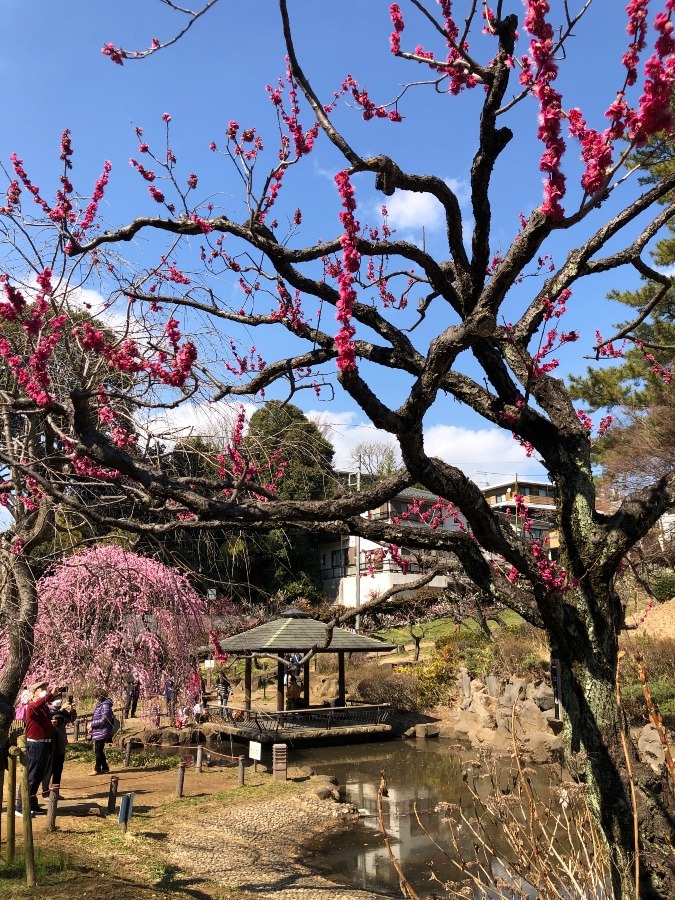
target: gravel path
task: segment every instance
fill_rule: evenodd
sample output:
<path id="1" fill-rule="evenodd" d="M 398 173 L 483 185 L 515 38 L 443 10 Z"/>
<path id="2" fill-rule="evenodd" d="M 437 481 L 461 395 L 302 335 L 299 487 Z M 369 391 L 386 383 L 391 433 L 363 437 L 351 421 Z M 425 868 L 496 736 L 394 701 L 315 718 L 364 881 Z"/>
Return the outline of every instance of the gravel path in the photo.
<path id="1" fill-rule="evenodd" d="M 179 826 L 170 832 L 166 848 L 167 858 L 186 872 L 223 884 L 242 893 L 249 900 L 263 900 L 271 895 L 280 900 L 362 900 L 385 896 L 367 891 L 340 886 L 315 873 L 300 860 L 300 849 L 303 843 L 319 834 L 337 828 L 339 806 L 333 801 L 319 799 L 312 791 L 302 796 L 234 807 L 205 815 L 200 821 L 198 835 L 193 826 Z"/>

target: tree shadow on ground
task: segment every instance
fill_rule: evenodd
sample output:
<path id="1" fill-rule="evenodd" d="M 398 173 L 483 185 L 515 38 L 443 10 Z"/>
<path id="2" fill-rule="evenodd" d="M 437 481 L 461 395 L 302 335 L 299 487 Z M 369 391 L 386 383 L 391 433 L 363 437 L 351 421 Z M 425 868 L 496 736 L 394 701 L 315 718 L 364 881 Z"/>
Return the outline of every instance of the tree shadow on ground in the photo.
<path id="1" fill-rule="evenodd" d="M 154 887 L 159 890 L 178 893 L 194 898 L 194 900 L 212 900 L 212 895 L 189 885 L 196 885 L 207 884 L 206 879 L 196 877 L 186 878 L 178 866 L 166 866 L 163 876 L 155 883 Z"/>

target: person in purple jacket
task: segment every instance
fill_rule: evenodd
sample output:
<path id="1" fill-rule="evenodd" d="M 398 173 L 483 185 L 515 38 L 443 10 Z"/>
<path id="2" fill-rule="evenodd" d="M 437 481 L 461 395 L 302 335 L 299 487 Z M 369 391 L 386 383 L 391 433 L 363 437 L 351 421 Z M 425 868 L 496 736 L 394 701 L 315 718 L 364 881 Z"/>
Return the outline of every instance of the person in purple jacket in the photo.
<path id="1" fill-rule="evenodd" d="M 90 723 L 90 737 L 94 744 L 95 758 L 94 770 L 89 774 L 96 775 L 108 773 L 109 769 L 105 753 L 105 744 L 112 739 L 114 715 L 113 710 L 113 702 L 105 690 L 100 690 L 96 696 L 97 702 Z"/>

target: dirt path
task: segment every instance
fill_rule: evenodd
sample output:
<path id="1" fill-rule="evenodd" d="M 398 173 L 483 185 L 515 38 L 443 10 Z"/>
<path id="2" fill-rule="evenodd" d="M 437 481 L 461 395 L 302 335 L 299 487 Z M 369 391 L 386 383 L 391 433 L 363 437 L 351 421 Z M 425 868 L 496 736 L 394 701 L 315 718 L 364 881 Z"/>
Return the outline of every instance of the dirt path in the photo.
<path id="1" fill-rule="evenodd" d="M 270 774 L 246 768 L 246 785 L 238 788 L 236 768 L 215 766 L 198 773 L 193 767 L 186 770 L 183 799 L 176 798 L 176 770 L 122 769 L 110 771 L 119 777 L 119 796 L 134 791 L 133 815 L 125 837 L 115 815 L 106 814 L 110 778 L 88 776 L 89 767 L 83 762 L 66 761 L 56 833 L 47 833 L 44 814 L 33 819 L 35 847 L 44 853 L 55 851 L 67 858 L 71 866 L 67 871 L 48 874 L 29 896 L 54 900 L 113 897 L 117 900 L 157 900 L 178 894 L 200 900 L 256 900 L 274 895 L 281 900 L 365 900 L 378 895 L 337 885 L 311 870 L 302 860 L 302 847 L 311 837 L 345 827 L 344 820 L 335 816 L 340 806 L 332 800 L 320 800 L 315 790 L 326 781 L 298 770 L 289 770 L 294 777 L 286 782 L 273 782 Z M 0 886 L 2 897 L 24 897 L 23 889 Z M 21 819 L 17 819 L 17 846 L 21 845 Z M 7 827 L 3 817 L 3 843 Z"/>

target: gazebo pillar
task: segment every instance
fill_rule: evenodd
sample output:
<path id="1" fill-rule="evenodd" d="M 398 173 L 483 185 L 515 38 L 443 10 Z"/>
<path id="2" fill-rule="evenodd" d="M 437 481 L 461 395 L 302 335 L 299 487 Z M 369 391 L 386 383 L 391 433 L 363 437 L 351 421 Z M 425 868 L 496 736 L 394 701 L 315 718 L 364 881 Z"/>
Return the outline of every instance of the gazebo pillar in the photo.
<path id="1" fill-rule="evenodd" d="M 284 712 L 284 688 L 285 666 L 283 662 L 279 659 L 277 663 L 277 712 Z"/>
<path id="2" fill-rule="evenodd" d="M 248 654 L 245 659 L 244 688 L 244 706 L 247 711 L 251 711 L 252 677 L 252 657 Z"/>
<path id="3" fill-rule="evenodd" d="M 309 683 L 310 675 L 310 664 L 309 660 L 306 660 L 303 665 L 303 698 L 306 709 L 309 707 L 310 693 L 310 687 Z"/>
<path id="4" fill-rule="evenodd" d="M 338 653 L 338 706 L 345 706 L 346 700 L 345 669 L 345 651 L 341 649 Z"/>

